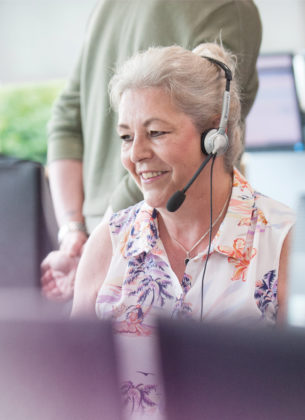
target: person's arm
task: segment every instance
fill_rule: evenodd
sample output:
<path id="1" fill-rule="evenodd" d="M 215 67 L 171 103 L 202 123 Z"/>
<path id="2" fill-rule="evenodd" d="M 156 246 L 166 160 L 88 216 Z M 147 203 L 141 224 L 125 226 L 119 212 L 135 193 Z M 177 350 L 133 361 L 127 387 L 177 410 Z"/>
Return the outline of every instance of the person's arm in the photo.
<path id="1" fill-rule="evenodd" d="M 292 234 L 291 230 L 286 237 L 283 244 L 280 257 L 279 271 L 278 280 L 278 289 L 277 294 L 279 307 L 278 311 L 277 320 L 277 324 L 281 325 L 285 324 L 287 317 L 287 307 L 288 287 L 287 285 L 288 281 L 288 277 L 289 259 L 291 239 Z"/>
<path id="2" fill-rule="evenodd" d="M 95 304 L 98 293 L 104 281 L 108 271 L 112 256 L 112 245 L 108 222 L 104 221 L 94 230 L 87 242 L 77 270 L 75 285 L 72 311 L 71 316 L 74 317 L 95 317 Z"/>
<path id="3" fill-rule="evenodd" d="M 221 22 L 221 35 L 224 46 L 234 53 L 237 58 L 237 74 L 236 74 L 241 91 L 241 120 L 245 120 L 254 102 L 258 88 L 258 76 L 256 66 L 257 59 L 260 49 L 262 38 L 262 25 L 259 13 L 256 5 L 252 0 L 242 1 L 236 0 L 228 3 L 224 8 L 220 8 L 219 14 L 219 18 Z"/>
<path id="4" fill-rule="evenodd" d="M 254 102 L 257 92 L 259 83 L 256 64 L 260 49 L 262 38 L 262 25 L 258 9 L 253 0 L 241 1 L 235 1 L 236 13 L 235 17 L 236 21 L 236 27 L 234 33 L 234 40 L 232 40 L 232 45 L 229 35 L 224 44 L 227 43 L 229 48 L 237 55 L 237 77 L 241 90 L 241 117 L 244 122 Z"/>
<path id="5" fill-rule="evenodd" d="M 213 2 L 209 2 L 207 10 L 204 1 L 195 3 L 199 10 L 194 19 L 197 19 L 192 39 L 190 44 L 192 49 L 202 42 L 213 42 L 216 40 L 221 40 L 223 46 L 231 51 L 237 58 L 237 78 L 241 91 L 241 117 L 244 122 L 254 102 L 258 87 L 258 77 L 256 67 L 256 63 L 260 48 L 262 37 L 262 24 L 258 10 L 253 0 L 230 0 L 232 1 Z M 202 18 L 202 25 L 197 21 Z"/>
<path id="6" fill-rule="evenodd" d="M 83 202 L 82 162 L 83 152 L 83 143 L 80 106 L 80 74 L 82 63 L 82 53 L 72 75 L 53 106 L 51 118 L 48 124 L 48 158 L 47 167 L 53 203 L 59 227 L 63 226 L 67 221 L 83 222 L 82 208 Z M 83 246 L 87 239 L 86 233 L 81 230 L 66 229 L 66 234 L 62 238 L 59 250 L 49 253 L 41 264 L 41 280 L 42 292 L 48 299 L 67 300 L 73 296 L 75 274 Z"/>
<path id="7" fill-rule="evenodd" d="M 49 169 L 49 180 L 56 217 L 63 234 L 59 246 L 59 250 L 49 253 L 44 259 L 41 264 L 41 281 L 42 293 L 48 298 L 54 300 L 65 300 L 70 299 L 73 295 L 75 275 L 80 257 L 88 237 L 85 227 L 82 213 L 83 197 L 82 170 L 82 162 L 75 160 L 58 160 L 50 164 Z"/>
<path id="8" fill-rule="evenodd" d="M 59 160 L 52 162 L 49 166 L 49 180 L 54 208 L 58 224 L 61 229 L 63 234 L 59 246 L 59 250 L 52 252 L 45 257 L 41 264 L 41 280 L 42 292 L 47 298 L 55 300 L 65 300 L 70 299 L 73 295 L 75 275 L 80 257 L 82 253 L 83 247 L 87 240 L 88 236 L 85 228 L 84 219 L 82 214 L 83 196 L 82 167 L 82 162 L 77 160 Z"/>
<path id="9" fill-rule="evenodd" d="M 87 233 L 85 232 L 84 218 L 82 213 L 82 209 L 84 196 L 83 191 L 82 168 L 82 162 L 77 160 L 56 160 L 49 165 L 49 179 L 51 192 L 57 221 L 60 228 L 69 226 L 69 222 L 78 222 L 80 227 L 83 226 L 84 230 L 78 229 L 75 223 L 75 229 L 66 229 L 60 245 L 61 250 L 72 256 L 80 256 L 82 248 L 87 239 Z"/>

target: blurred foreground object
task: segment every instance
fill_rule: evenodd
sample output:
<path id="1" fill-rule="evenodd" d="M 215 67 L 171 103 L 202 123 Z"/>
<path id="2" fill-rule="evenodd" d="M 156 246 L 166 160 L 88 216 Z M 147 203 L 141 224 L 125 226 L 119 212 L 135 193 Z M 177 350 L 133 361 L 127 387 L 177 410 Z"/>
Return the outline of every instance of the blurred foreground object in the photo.
<path id="1" fill-rule="evenodd" d="M 239 328 L 235 325 L 205 324 L 168 320 L 164 320 L 159 324 L 161 355 L 165 393 L 167 404 L 167 420 L 204 419 L 213 420 L 228 419 L 261 420 L 270 419 L 285 420 L 290 419 L 299 420 L 304 419 L 305 377 L 305 335 L 303 329 L 283 329 L 255 328 L 249 329 Z"/>
<path id="2" fill-rule="evenodd" d="M 27 419 L 36 420 L 82 420 L 86 419 L 95 420 L 99 419 L 120 420 L 120 405 L 118 389 L 116 378 L 116 368 L 111 326 L 108 322 L 62 321 L 49 319 L 44 321 L 20 320 L 0 321 L 0 333 L 1 337 L 0 348 L 0 419 L 21 420 Z"/>

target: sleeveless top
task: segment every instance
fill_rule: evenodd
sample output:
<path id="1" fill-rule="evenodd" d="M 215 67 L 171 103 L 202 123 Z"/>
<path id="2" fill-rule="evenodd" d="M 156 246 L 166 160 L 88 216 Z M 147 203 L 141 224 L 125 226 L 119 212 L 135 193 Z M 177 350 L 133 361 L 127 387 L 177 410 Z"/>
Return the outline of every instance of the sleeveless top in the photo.
<path id="1" fill-rule="evenodd" d="M 190 260 L 186 266 L 183 278 L 179 280 L 171 268 L 166 252 L 158 233 L 157 211 L 143 202 L 114 214 L 110 220 L 110 227 L 113 249 L 113 255 L 107 276 L 98 294 L 96 302 L 96 313 L 99 318 L 113 318 L 116 332 L 128 337 L 150 337 L 154 330 L 154 319 L 156 315 L 162 315 L 200 319 L 201 309 L 203 322 L 232 322 L 245 325 L 275 324 L 278 306 L 277 295 L 277 285 L 280 255 L 284 239 L 294 222 L 294 214 L 288 207 L 253 190 L 244 177 L 235 168 L 232 192 L 226 216 L 212 242 L 203 282 L 202 281 L 205 260 L 207 256 L 207 249 Z M 124 390 L 127 402 L 131 390 L 135 394 L 135 383 L 128 379 L 124 384 Z M 138 392 L 137 405 L 143 410 L 142 392 Z M 153 398 L 146 395 L 146 399 L 151 402 L 147 406 L 150 412 L 155 405 Z M 147 376 L 137 380 L 142 386 L 157 386 L 151 383 L 146 385 L 143 381 Z M 148 394 L 152 395 L 156 389 L 150 388 Z M 147 351 L 152 351 L 147 344 L 145 351 L 147 359 Z M 203 285 L 203 301 L 201 301 Z"/>
<path id="2" fill-rule="evenodd" d="M 232 193 L 226 215 L 212 243 L 203 284 L 203 321 L 231 321 L 242 323 L 265 321 L 275 323 L 277 310 L 277 283 L 280 255 L 283 242 L 294 221 L 294 214 L 287 206 L 254 191 L 242 175 L 235 168 Z M 207 249 L 188 262 L 182 281 L 177 278 L 171 268 L 164 248 L 158 233 L 157 211 L 143 202 L 114 214 L 110 221 L 110 226 L 113 248 L 113 255 L 107 276 L 98 294 L 96 305 L 97 316 L 103 318 L 111 316 L 115 321 L 117 332 L 140 335 L 149 335 L 153 326 L 150 321 L 151 315 L 164 314 L 176 317 L 200 318 L 202 276 Z"/>

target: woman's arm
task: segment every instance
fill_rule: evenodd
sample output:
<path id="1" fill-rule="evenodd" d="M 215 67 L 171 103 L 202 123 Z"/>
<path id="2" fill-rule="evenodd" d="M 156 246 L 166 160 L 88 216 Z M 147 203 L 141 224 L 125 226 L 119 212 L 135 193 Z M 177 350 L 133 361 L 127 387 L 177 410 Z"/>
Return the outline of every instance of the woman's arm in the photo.
<path id="1" fill-rule="evenodd" d="M 285 324 L 287 318 L 287 314 L 288 282 L 288 276 L 290 248 L 291 238 L 292 234 L 290 230 L 285 239 L 282 248 L 280 258 L 279 268 L 278 283 L 278 293 L 277 291 L 279 307 L 277 319 L 277 324 L 281 325 Z"/>
<path id="2" fill-rule="evenodd" d="M 112 256 L 112 245 L 108 222 L 104 221 L 96 228 L 90 236 L 85 246 L 78 268 L 76 276 L 75 285 L 73 304 L 71 316 L 92 317 L 92 318 L 96 317 L 95 312 L 95 304 L 97 295 L 106 277 Z"/>

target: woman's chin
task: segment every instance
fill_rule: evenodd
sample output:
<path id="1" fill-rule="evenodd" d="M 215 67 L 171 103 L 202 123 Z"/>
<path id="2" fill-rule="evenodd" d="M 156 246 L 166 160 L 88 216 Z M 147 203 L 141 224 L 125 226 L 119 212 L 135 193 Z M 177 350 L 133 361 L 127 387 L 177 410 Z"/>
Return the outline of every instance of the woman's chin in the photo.
<path id="1" fill-rule="evenodd" d="M 146 196 L 144 193 L 144 200 L 146 203 L 148 205 L 153 208 L 162 208 L 166 207 L 167 201 L 168 200 L 165 200 L 160 197 L 152 197 L 148 195 Z"/>

